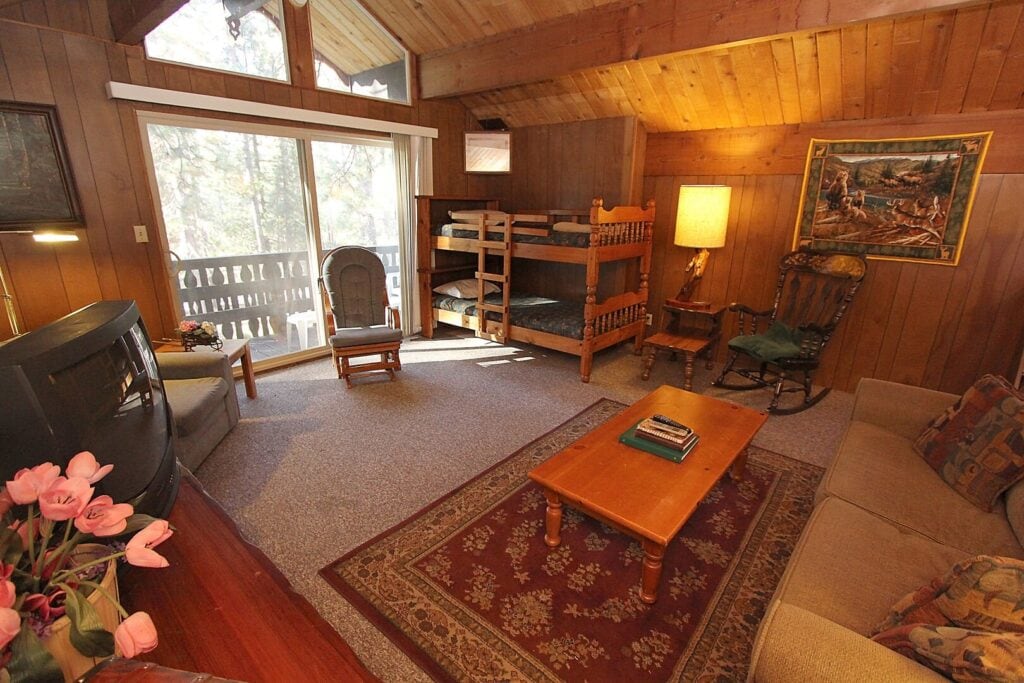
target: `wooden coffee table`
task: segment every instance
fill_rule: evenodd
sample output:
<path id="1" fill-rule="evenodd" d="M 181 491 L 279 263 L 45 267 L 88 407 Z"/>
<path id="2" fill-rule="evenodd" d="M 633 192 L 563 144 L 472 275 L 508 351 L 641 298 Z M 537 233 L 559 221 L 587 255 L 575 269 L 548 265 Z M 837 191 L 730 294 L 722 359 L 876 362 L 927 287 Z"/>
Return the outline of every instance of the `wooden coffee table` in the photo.
<path id="1" fill-rule="evenodd" d="M 655 602 L 666 548 L 703 499 L 728 470 L 734 478 L 740 478 L 745 468 L 747 447 L 767 418 L 767 414 L 724 401 L 666 386 L 661 387 L 584 436 L 531 471 L 528 476 L 542 487 L 547 501 L 545 541 L 550 548 L 559 546 L 563 503 L 568 505 L 641 541 L 645 553 L 640 592 L 641 599 L 648 604 Z M 678 464 L 620 443 L 618 437 L 636 422 L 659 412 L 694 429 L 701 437 L 699 444 Z"/>

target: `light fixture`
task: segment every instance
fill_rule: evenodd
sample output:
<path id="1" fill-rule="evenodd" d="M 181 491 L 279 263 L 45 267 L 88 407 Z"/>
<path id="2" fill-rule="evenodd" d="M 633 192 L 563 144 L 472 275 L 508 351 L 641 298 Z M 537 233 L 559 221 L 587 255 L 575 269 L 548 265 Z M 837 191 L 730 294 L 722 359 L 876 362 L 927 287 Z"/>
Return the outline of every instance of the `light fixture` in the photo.
<path id="1" fill-rule="evenodd" d="M 47 230 L 45 231 L 33 231 L 32 236 L 34 241 L 44 243 L 69 242 L 75 242 L 79 241 L 78 235 L 73 231 L 65 231 Z"/>
<path id="2" fill-rule="evenodd" d="M 732 187 L 720 185 L 682 185 L 679 190 L 674 245 L 695 248 L 696 253 L 683 271 L 689 275 L 684 281 L 673 303 L 682 307 L 707 308 L 709 303 L 691 300 L 694 288 L 702 277 L 710 254 L 709 249 L 724 247 Z"/>

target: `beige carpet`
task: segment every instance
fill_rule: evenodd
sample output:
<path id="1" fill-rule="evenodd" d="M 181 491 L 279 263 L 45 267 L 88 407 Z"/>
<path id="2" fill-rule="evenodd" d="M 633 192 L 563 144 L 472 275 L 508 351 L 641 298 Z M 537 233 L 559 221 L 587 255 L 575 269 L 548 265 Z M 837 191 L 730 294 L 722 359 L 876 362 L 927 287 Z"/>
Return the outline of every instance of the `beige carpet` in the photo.
<path id="1" fill-rule="evenodd" d="M 243 419 L 198 471 L 197 476 L 239 525 L 248 538 L 265 551 L 296 587 L 335 627 L 372 671 L 387 681 L 429 681 L 419 669 L 317 575 L 317 569 L 392 526 L 601 398 L 630 403 L 661 384 L 681 385 L 681 364 L 661 360 L 647 382 L 639 380 L 640 361 L 626 345 L 598 354 L 590 384 L 579 382 L 577 358 L 533 347 L 502 347 L 470 337 L 453 336 L 431 340 L 412 340 L 402 346 L 403 369 L 396 382 L 365 380 L 349 391 L 335 375 L 328 358 L 258 377 L 260 398 L 250 402 L 238 386 Z M 819 465 L 827 464 L 837 445 L 852 405 L 851 395 L 835 391 L 814 409 L 794 416 L 771 417 L 754 442 L 763 448 Z M 710 393 L 762 408 L 768 399 L 764 392 L 724 393 L 714 389 Z M 694 390 L 705 390 L 713 374 L 699 365 Z"/>

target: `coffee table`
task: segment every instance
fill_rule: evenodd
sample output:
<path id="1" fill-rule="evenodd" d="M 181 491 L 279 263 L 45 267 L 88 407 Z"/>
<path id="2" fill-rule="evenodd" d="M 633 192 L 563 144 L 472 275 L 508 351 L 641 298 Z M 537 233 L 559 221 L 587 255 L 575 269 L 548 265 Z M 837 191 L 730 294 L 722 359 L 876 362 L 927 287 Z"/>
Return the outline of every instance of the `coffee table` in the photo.
<path id="1" fill-rule="evenodd" d="M 529 472 L 528 476 L 542 487 L 547 501 L 545 542 L 551 548 L 559 546 L 563 503 L 568 505 L 641 541 L 645 554 L 639 598 L 649 604 L 656 602 L 664 555 L 668 545 L 704 498 L 728 470 L 735 479 L 741 478 L 745 467 L 747 446 L 767 419 L 767 414 L 724 401 L 668 386 L 662 386 L 579 439 Z M 679 464 L 619 443 L 618 437 L 636 422 L 659 412 L 693 428 L 701 437 L 699 444 Z"/>

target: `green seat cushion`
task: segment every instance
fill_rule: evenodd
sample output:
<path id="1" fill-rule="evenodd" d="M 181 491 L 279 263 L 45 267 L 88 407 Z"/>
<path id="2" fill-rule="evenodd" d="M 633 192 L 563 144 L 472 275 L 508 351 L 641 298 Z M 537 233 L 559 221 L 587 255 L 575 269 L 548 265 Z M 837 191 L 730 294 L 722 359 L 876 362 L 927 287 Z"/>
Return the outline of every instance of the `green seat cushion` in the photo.
<path id="1" fill-rule="evenodd" d="M 765 361 L 773 361 L 784 358 L 792 358 L 800 356 L 800 346 L 801 336 L 797 331 L 780 322 L 775 321 L 763 334 L 747 335 L 742 335 L 735 337 L 729 341 L 728 345 L 731 349 L 743 352 L 758 360 Z"/>

